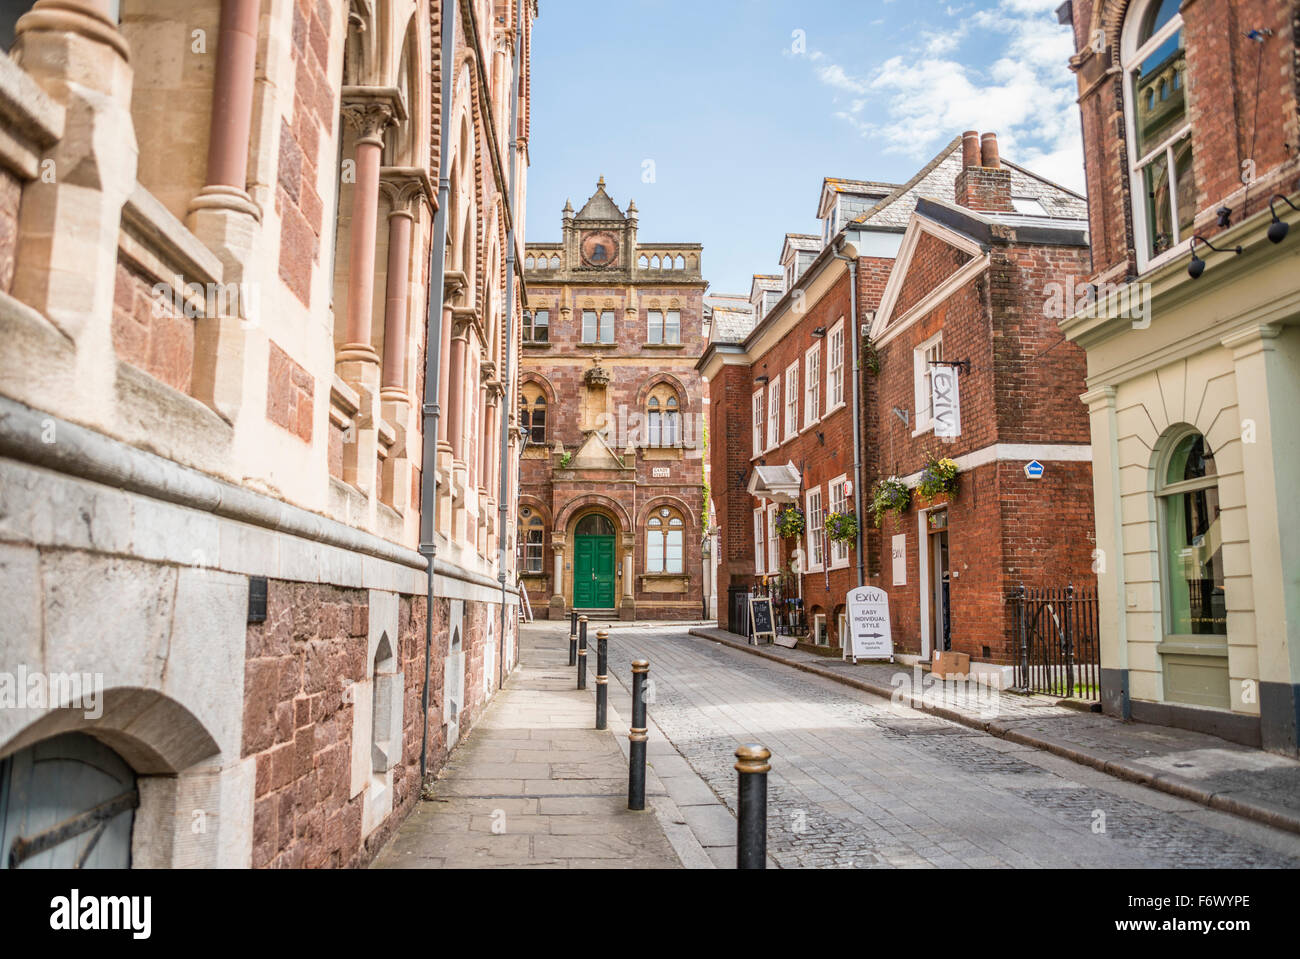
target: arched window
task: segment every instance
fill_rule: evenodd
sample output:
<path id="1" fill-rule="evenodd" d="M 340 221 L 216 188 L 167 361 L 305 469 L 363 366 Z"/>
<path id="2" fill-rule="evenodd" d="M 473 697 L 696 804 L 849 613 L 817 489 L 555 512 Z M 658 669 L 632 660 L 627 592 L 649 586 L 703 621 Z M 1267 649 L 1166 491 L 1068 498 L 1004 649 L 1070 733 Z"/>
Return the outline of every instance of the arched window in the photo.
<path id="1" fill-rule="evenodd" d="M 680 426 L 680 407 L 677 395 L 670 385 L 661 383 L 652 390 L 647 401 L 646 412 L 647 425 L 646 446 L 671 448 L 679 444 L 681 435 Z"/>
<path id="2" fill-rule="evenodd" d="M 1201 433 L 1188 433 L 1173 446 L 1157 489 L 1163 523 L 1164 557 L 1167 608 L 1166 629 L 1170 636 L 1227 635 L 1222 531 L 1216 466 L 1213 453 Z"/>
<path id="3" fill-rule="evenodd" d="M 684 572 L 684 543 L 685 525 L 680 513 L 670 507 L 661 507 L 654 511 L 646 523 L 646 573 L 657 573 L 680 574 Z"/>
<path id="4" fill-rule="evenodd" d="M 1124 73 L 1125 102 L 1130 170 L 1140 265 L 1144 268 L 1149 260 L 1190 239 L 1197 200 L 1192 158 L 1192 139 L 1186 101 L 1184 75 L 1186 60 L 1179 0 L 1148 0 L 1134 5 L 1126 20 L 1121 40 L 1121 61 Z"/>
<path id="5" fill-rule="evenodd" d="M 528 433 L 530 445 L 544 446 L 547 441 L 546 429 L 547 425 L 547 405 L 545 397 L 539 386 L 534 383 L 525 383 L 520 392 L 520 426 Z"/>
<path id="6" fill-rule="evenodd" d="M 520 511 L 520 518 L 518 528 L 518 540 L 522 561 L 522 570 L 526 573 L 541 574 L 543 570 L 544 525 L 542 519 L 525 506 Z"/>
<path id="7" fill-rule="evenodd" d="M 611 520 L 602 514 L 592 513 L 584 517 L 578 524 L 575 531 L 575 536 L 615 536 L 615 529 Z"/>
<path id="8" fill-rule="evenodd" d="M 561 263 L 560 258 L 557 254 L 551 256 L 549 267 L 552 270 L 559 270 Z"/>

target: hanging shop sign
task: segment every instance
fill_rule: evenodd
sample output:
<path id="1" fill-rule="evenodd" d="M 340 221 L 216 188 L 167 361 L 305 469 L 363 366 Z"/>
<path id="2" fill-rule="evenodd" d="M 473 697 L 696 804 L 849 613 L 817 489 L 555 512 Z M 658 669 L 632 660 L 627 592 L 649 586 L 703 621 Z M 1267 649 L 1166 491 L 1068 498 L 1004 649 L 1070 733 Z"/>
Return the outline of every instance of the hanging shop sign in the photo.
<path id="1" fill-rule="evenodd" d="M 961 428 L 959 382 L 959 367 L 952 365 L 934 365 L 930 371 L 931 398 L 934 435 L 938 438 L 955 438 L 960 436 Z"/>

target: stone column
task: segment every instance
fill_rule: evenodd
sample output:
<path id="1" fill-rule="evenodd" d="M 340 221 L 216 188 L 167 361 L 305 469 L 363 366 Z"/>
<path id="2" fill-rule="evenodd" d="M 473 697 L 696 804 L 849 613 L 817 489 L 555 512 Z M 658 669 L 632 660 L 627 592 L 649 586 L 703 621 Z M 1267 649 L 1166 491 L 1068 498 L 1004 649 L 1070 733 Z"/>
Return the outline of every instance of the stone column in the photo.
<path id="1" fill-rule="evenodd" d="M 552 586 L 552 595 L 549 605 L 549 619 L 563 619 L 566 609 L 566 604 L 564 596 L 564 552 L 566 544 L 564 533 L 552 532 L 552 548 L 554 556 L 554 578 Z"/>
<path id="2" fill-rule="evenodd" d="M 634 562 L 635 554 L 635 531 L 625 531 L 622 538 L 623 554 L 623 586 L 622 597 L 619 607 L 620 620 L 629 621 L 636 619 L 635 582 Z"/>
<path id="3" fill-rule="evenodd" d="M 208 147 L 206 184 L 189 206 L 191 214 L 198 210 L 227 210 L 260 219 L 260 211 L 247 192 L 247 167 L 254 87 L 259 11 L 259 0 L 222 0 L 214 77 Z"/>
<path id="4" fill-rule="evenodd" d="M 384 130 L 394 121 L 394 112 L 389 104 L 374 98 L 345 101 L 343 112 L 345 120 L 357 133 L 355 148 L 355 182 L 353 186 L 349 238 L 349 281 L 344 342 L 338 354 L 338 362 L 355 375 L 366 366 L 379 366 L 380 359 L 372 344 L 372 318 L 377 219 L 381 158 Z M 345 372 L 344 379 L 352 383 L 352 378 Z"/>
<path id="5" fill-rule="evenodd" d="M 395 209 L 387 216 L 389 226 L 384 327 L 384 343 L 381 396 L 384 400 L 406 404 L 409 400 L 406 386 L 407 328 L 409 288 L 409 262 L 414 215 L 410 209 Z"/>
<path id="6" fill-rule="evenodd" d="M 465 369 L 467 361 L 469 322 L 454 314 L 448 357 L 447 379 L 448 383 L 448 402 L 444 413 L 447 423 L 447 433 L 453 458 L 457 467 L 464 466 L 465 384 Z"/>

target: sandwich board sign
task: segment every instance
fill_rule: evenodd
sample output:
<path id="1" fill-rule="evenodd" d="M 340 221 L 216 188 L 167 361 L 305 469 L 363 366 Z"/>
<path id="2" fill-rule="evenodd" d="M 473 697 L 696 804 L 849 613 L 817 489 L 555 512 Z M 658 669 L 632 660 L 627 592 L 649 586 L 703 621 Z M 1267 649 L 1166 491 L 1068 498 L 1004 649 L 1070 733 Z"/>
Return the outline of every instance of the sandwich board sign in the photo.
<path id="1" fill-rule="evenodd" d="M 855 664 L 859 657 L 866 659 L 887 659 L 892 662 L 894 654 L 887 591 L 878 587 L 863 586 L 850 590 L 847 595 L 846 606 L 848 613 L 848 635 L 842 642 L 842 659 L 851 658 Z"/>
<path id="2" fill-rule="evenodd" d="M 751 595 L 749 599 L 749 605 L 752 642 L 757 645 L 762 643 L 764 635 L 769 637 L 768 642 L 774 643 L 776 639 L 773 605 L 770 597 Z"/>

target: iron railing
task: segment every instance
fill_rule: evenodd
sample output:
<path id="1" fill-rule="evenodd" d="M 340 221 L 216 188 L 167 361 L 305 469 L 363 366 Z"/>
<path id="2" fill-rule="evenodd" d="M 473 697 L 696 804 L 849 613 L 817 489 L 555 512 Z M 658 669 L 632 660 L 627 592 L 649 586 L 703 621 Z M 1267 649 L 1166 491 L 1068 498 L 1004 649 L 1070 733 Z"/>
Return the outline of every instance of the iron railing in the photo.
<path id="1" fill-rule="evenodd" d="M 1100 655 L 1098 599 L 1095 587 L 1076 590 L 1072 584 L 1065 587 L 1017 587 L 1011 598 L 1019 635 L 1020 656 L 1018 668 L 1016 690 L 1099 702 Z"/>

